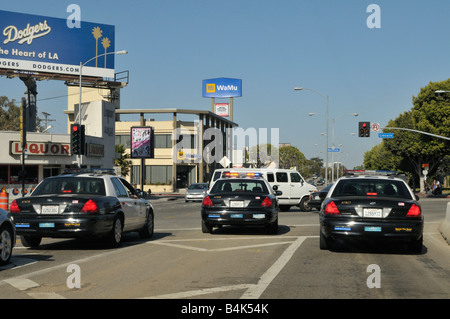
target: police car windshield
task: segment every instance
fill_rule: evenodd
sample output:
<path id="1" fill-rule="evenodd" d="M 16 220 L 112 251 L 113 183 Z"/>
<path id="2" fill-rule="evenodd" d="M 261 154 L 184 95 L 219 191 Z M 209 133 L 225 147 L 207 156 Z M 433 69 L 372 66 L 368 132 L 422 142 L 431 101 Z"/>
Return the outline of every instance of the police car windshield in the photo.
<path id="1" fill-rule="evenodd" d="M 390 197 L 397 198 L 412 199 L 411 195 L 404 183 L 402 181 L 385 179 L 377 179 L 355 178 L 356 179 L 340 180 L 330 197 L 355 196 L 367 196 Z"/>
<path id="2" fill-rule="evenodd" d="M 269 194 L 269 190 L 264 182 L 260 180 L 236 179 L 226 179 L 222 180 L 218 180 L 214 185 L 210 193 L 216 194 L 225 193 L 232 193 L 237 194 L 242 193 Z"/>

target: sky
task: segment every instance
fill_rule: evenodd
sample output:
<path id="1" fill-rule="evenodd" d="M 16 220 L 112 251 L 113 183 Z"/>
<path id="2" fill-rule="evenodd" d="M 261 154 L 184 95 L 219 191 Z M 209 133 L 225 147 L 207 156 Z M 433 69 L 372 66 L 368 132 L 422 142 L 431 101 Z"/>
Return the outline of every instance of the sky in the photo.
<path id="1" fill-rule="evenodd" d="M 373 131 L 370 138 L 360 138 L 356 135 L 359 120 L 379 123 L 381 127 L 412 108 L 412 98 L 427 84 L 448 79 L 450 74 L 450 0 L 368 0 L 228 0 L 224 1 L 210 0 L 83 1 L 18 0 L 1 3 L 0 10 L 18 12 L 66 19 L 70 14 L 66 8 L 71 4 L 77 4 L 81 10 L 81 21 L 115 25 L 115 50 L 128 50 L 128 55 L 115 56 L 115 72 L 130 71 L 129 85 L 121 91 L 121 109 L 173 108 L 211 110 L 211 99 L 202 97 L 202 80 L 223 77 L 242 79 L 242 97 L 235 97 L 233 119 L 242 129 L 255 128 L 279 129 L 279 142 L 296 146 L 307 158 L 324 157 L 326 146 L 326 101 L 325 96 L 329 96 L 329 148 L 334 143 L 342 152 L 329 157 L 329 161 L 339 161 L 349 169 L 362 164 L 364 153 L 382 141 Z M 62 81 L 45 81 L 38 81 L 38 116 L 44 118 L 42 112 L 51 113 L 51 133 L 67 133 L 67 88 Z M 0 77 L 0 94 L 19 102 L 24 95 L 25 87 L 22 80 Z M 373 20 L 375 12 L 367 9 L 372 4 L 378 5 L 379 19 Z M 378 27 L 370 28 L 367 20 L 379 23 Z M 303 87 L 310 90 L 294 91 L 294 87 Z M 228 99 L 216 99 L 216 102 L 228 102 Z M 307 113 L 319 113 L 311 117 Z"/>

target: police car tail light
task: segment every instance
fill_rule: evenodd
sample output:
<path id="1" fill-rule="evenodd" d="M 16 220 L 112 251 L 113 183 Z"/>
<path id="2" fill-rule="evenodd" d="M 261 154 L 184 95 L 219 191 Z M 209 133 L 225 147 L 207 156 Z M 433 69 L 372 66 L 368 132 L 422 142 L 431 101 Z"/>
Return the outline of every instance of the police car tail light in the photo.
<path id="1" fill-rule="evenodd" d="M 90 198 L 84 205 L 81 211 L 83 213 L 98 213 L 99 211 L 97 204 L 92 200 Z"/>
<path id="2" fill-rule="evenodd" d="M 324 212 L 327 215 L 340 215 L 340 213 L 334 201 L 330 201 L 326 206 Z"/>
<path id="3" fill-rule="evenodd" d="M 270 198 L 268 197 L 266 197 L 263 201 L 261 205 L 261 207 L 272 207 L 272 202 Z"/>
<path id="4" fill-rule="evenodd" d="M 10 207 L 10 213 L 20 213 L 20 210 L 16 201 L 15 199 L 11 204 Z"/>
<path id="5" fill-rule="evenodd" d="M 203 199 L 202 206 L 205 207 L 212 207 L 213 205 L 213 204 L 209 196 L 207 196 Z"/>
<path id="6" fill-rule="evenodd" d="M 421 210 L 419 206 L 413 203 L 409 210 L 406 216 L 409 217 L 420 217 L 421 215 Z"/>

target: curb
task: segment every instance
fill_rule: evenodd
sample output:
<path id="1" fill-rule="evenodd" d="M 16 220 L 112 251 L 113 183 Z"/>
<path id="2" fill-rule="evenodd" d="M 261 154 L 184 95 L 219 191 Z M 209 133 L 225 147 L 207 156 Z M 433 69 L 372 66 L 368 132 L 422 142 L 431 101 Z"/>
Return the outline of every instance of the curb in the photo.
<path id="1" fill-rule="evenodd" d="M 450 243 L 450 201 L 448 204 L 447 202 L 446 216 L 439 229 L 442 235 L 449 245 Z"/>

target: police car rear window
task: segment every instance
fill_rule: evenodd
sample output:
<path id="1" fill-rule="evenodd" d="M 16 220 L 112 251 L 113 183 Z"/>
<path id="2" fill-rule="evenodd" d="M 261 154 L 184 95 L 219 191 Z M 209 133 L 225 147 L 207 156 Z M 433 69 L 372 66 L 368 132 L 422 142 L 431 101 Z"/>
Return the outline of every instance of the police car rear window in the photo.
<path id="1" fill-rule="evenodd" d="M 216 194 L 217 193 L 250 193 L 265 194 L 269 194 L 269 190 L 264 182 L 259 180 L 248 180 L 230 179 L 225 180 L 218 180 L 214 185 L 210 193 Z"/>
<path id="2" fill-rule="evenodd" d="M 393 180 L 375 179 L 364 179 L 357 179 L 341 180 L 337 185 L 330 197 L 353 196 L 371 196 L 386 197 L 403 198 L 411 199 L 411 195 L 406 186 L 402 181 Z"/>
<path id="3" fill-rule="evenodd" d="M 105 188 L 103 179 L 99 178 L 80 178 L 74 177 L 72 178 L 62 177 L 60 178 L 49 178 L 42 181 L 36 188 L 33 192 L 33 195 L 61 194 L 67 194 L 65 195 L 76 194 L 88 194 L 101 195 L 105 196 Z"/>

